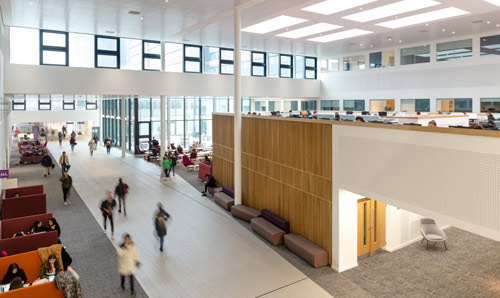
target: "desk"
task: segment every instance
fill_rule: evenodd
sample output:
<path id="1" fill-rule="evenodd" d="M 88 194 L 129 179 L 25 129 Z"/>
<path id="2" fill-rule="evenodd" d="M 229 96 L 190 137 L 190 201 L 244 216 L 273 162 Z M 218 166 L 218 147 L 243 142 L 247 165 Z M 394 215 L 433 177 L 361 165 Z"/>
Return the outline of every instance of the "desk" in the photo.
<path id="1" fill-rule="evenodd" d="M 385 116 L 381 118 L 386 119 L 397 119 L 400 124 L 411 123 L 416 124 L 420 124 L 423 126 L 428 126 L 428 124 L 432 119 L 436 122 L 438 127 L 460 126 L 469 126 L 469 117 L 466 115 L 428 115 L 424 116 L 420 115 L 412 116 L 397 117 Z"/>

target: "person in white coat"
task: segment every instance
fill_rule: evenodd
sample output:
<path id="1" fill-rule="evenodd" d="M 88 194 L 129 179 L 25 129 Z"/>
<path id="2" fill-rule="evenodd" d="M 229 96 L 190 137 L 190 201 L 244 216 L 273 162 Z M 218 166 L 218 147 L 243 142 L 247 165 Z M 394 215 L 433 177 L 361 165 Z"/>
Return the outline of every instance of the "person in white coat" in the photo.
<path id="1" fill-rule="evenodd" d="M 132 242 L 129 234 L 126 234 L 123 243 L 118 251 L 118 257 L 119 271 L 121 279 L 121 286 L 122 290 L 125 290 L 125 277 L 129 276 L 130 281 L 131 293 L 132 296 L 135 296 L 134 283 L 134 275 L 136 268 L 140 265 L 138 252 L 137 248 L 133 242 Z"/>
<path id="2" fill-rule="evenodd" d="M 94 148 L 95 147 L 94 140 L 91 138 L 88 144 L 90 152 L 90 155 L 93 156 Z"/>

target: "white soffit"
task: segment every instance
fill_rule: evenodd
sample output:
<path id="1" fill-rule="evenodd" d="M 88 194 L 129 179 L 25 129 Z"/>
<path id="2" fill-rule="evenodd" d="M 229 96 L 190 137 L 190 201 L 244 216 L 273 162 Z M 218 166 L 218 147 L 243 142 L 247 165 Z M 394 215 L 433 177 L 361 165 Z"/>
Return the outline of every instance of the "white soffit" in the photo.
<path id="1" fill-rule="evenodd" d="M 500 0 L 484 0 L 484 1 L 489 3 L 500 7 Z"/>
<path id="2" fill-rule="evenodd" d="M 344 27 L 342 26 L 325 23 L 319 23 L 313 25 L 290 31 L 276 35 L 276 36 L 295 39 L 304 37 L 337 29 Z"/>
<path id="3" fill-rule="evenodd" d="M 288 27 L 302 23 L 308 21 L 305 19 L 287 16 L 282 14 L 281 16 L 270 19 L 253 25 L 242 29 L 242 31 L 252 33 L 263 34 L 267 33 Z"/>
<path id="4" fill-rule="evenodd" d="M 343 11 L 363 5 L 374 2 L 379 0 L 328 0 L 303 8 L 302 10 L 316 13 L 326 15 L 330 15 L 339 12 Z"/>
<path id="5" fill-rule="evenodd" d="M 425 23 L 433 21 L 445 19 L 462 15 L 469 14 L 469 12 L 464 10 L 453 7 L 437 10 L 412 16 L 375 24 L 379 26 L 393 29 L 398 28 L 419 24 Z"/>
<path id="6" fill-rule="evenodd" d="M 394 3 L 368 10 L 342 17 L 346 19 L 359 22 L 367 22 L 387 17 L 405 13 L 430 7 L 442 4 L 441 3 L 433 0 L 406 0 Z"/>
<path id="7" fill-rule="evenodd" d="M 312 41 L 324 43 L 354 37 L 365 35 L 373 33 L 374 32 L 366 30 L 358 29 L 350 29 L 352 30 L 348 30 L 340 32 L 308 39 L 310 41 Z"/>

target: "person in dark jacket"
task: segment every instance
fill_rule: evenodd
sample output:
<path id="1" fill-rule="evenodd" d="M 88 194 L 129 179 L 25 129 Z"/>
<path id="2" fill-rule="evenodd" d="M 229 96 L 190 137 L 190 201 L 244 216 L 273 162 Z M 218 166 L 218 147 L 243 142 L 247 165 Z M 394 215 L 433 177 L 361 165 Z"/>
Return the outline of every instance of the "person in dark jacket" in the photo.
<path id="1" fill-rule="evenodd" d="M 114 200 L 112 195 L 110 191 L 106 191 L 107 199 L 104 200 L 101 204 L 100 209 L 102 212 L 103 217 L 104 221 L 104 233 L 106 234 L 107 227 L 106 226 L 106 222 L 108 218 L 110 222 L 112 235 L 111 239 L 114 240 L 114 231 L 113 212 L 113 208 L 115 208 L 116 204 L 116 200 Z"/>
<path id="2" fill-rule="evenodd" d="M 67 202 L 67 198 L 69 193 L 72 186 L 72 179 L 70 175 L 69 177 L 68 171 L 65 171 L 63 175 L 60 179 L 60 180 L 62 187 L 64 203 L 65 207 L 68 203 Z"/>
<path id="3" fill-rule="evenodd" d="M 19 277 L 20 277 L 25 284 L 27 282 L 27 278 L 25 273 L 23 269 L 19 268 L 18 264 L 17 263 L 13 263 L 9 265 L 7 272 L 2 280 L 2 284 L 7 284 L 11 283 L 14 278 Z"/>
<path id="4" fill-rule="evenodd" d="M 157 212 L 155 216 L 155 228 L 160 239 L 160 246 L 159 250 L 163 253 L 164 238 L 167 234 L 167 230 L 165 222 L 170 218 L 170 214 L 163 209 L 163 205 L 160 203 L 158 203 L 158 208 Z"/>
<path id="5" fill-rule="evenodd" d="M 214 176 L 210 175 L 211 174 L 206 174 L 205 177 L 208 180 L 205 183 L 205 189 L 202 193 L 202 196 L 206 196 L 208 194 L 206 194 L 208 187 L 216 187 L 218 183 L 217 182 Z"/>
<path id="6" fill-rule="evenodd" d="M 173 175 L 174 177 L 175 175 L 175 167 L 177 163 L 177 160 L 178 156 L 177 155 L 177 151 L 175 154 L 171 154 L 170 156 L 171 166 L 171 171 Z"/>
<path id="7" fill-rule="evenodd" d="M 107 137 L 106 137 L 105 141 L 106 151 L 107 149 L 107 154 L 110 154 L 111 146 L 112 146 L 112 142 L 111 138 Z"/>
<path id="8" fill-rule="evenodd" d="M 205 155 L 204 159 L 205 158 L 204 162 L 205 161 L 206 164 L 207 162 L 209 166 L 212 166 L 212 161 L 209 157 L 208 155 L 209 154 Z"/>
<path id="9" fill-rule="evenodd" d="M 45 232 L 45 227 L 44 229 L 42 220 L 38 219 L 36 221 L 35 219 L 34 225 L 30 231 L 31 234 L 42 233 L 40 232 Z"/>
<path id="10" fill-rule="evenodd" d="M 97 147 L 98 145 L 98 141 L 99 139 L 97 134 L 94 134 L 94 138 L 93 136 L 94 142 L 94 146 Z"/>
<path id="11" fill-rule="evenodd" d="M 47 177 L 45 176 L 50 175 L 50 170 L 52 166 L 53 163 L 51 158 L 48 154 L 48 152 L 45 152 L 43 157 L 42 158 L 41 162 L 44 169 L 44 177 Z"/>
<path id="12" fill-rule="evenodd" d="M 55 218 L 50 218 L 48 222 L 48 226 L 44 229 L 48 232 L 55 231 L 57 231 L 58 242 L 59 244 L 61 243 L 60 238 L 61 230 L 59 225 Z"/>
<path id="13" fill-rule="evenodd" d="M 72 152 L 74 151 L 74 147 L 77 143 L 76 144 L 76 139 L 73 137 L 70 138 L 70 143 Z"/>
<path id="14" fill-rule="evenodd" d="M 177 148 L 177 152 L 180 154 L 183 154 L 183 149 L 180 144 Z"/>
<path id="15" fill-rule="evenodd" d="M 122 206 L 122 202 L 123 202 L 123 206 L 124 216 L 126 216 L 126 210 L 125 201 L 126 195 L 128 192 L 128 185 L 124 183 L 123 182 L 122 178 L 119 178 L 119 182 L 115 188 L 114 197 L 118 196 L 119 202 L 119 208 L 118 212 L 121 213 Z"/>

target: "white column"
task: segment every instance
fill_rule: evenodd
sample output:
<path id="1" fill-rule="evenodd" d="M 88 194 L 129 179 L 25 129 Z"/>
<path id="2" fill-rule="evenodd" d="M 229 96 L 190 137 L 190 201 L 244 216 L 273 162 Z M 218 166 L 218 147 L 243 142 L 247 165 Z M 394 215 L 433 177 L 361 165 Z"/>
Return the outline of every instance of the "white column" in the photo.
<path id="1" fill-rule="evenodd" d="M 165 153 L 167 144 L 165 136 L 165 96 L 161 94 L 160 101 L 160 107 L 161 111 L 160 112 L 160 120 L 161 124 L 160 129 L 161 127 L 160 136 L 160 154 L 161 162 Z M 164 172 L 162 167 L 162 163 L 160 163 L 160 177 L 164 176 Z"/>
<path id="2" fill-rule="evenodd" d="M 171 100 L 170 97 L 166 97 L 167 99 L 166 103 L 167 105 L 167 116 L 166 114 L 167 122 L 166 128 L 167 130 L 166 134 L 167 136 L 167 145 L 170 146 L 171 142 L 171 115 L 170 104 Z"/>
<path id="3" fill-rule="evenodd" d="M 165 46 L 163 40 L 161 43 L 161 68 L 160 66 L 161 71 L 164 71 L 165 69 Z"/>
<path id="4" fill-rule="evenodd" d="M 121 134 L 120 132 L 121 143 L 122 157 L 125 157 L 126 152 L 126 148 L 125 127 L 125 96 L 121 96 L 121 111 L 120 115 L 121 115 L 120 119 L 121 123 Z"/>
<path id="5" fill-rule="evenodd" d="M 242 176 L 241 153 L 241 11 L 239 8 L 235 8 L 234 13 L 234 70 L 234 131 L 234 176 L 235 205 L 242 204 Z"/>
<path id="6" fill-rule="evenodd" d="M 99 108 L 99 134 L 98 139 L 99 137 L 99 141 L 102 145 L 103 137 L 103 129 L 102 114 L 102 110 L 103 104 L 102 99 L 102 95 L 100 95 L 98 96 Z"/>

